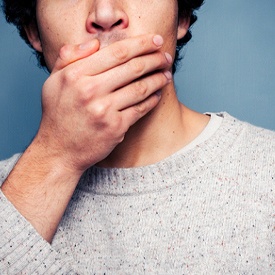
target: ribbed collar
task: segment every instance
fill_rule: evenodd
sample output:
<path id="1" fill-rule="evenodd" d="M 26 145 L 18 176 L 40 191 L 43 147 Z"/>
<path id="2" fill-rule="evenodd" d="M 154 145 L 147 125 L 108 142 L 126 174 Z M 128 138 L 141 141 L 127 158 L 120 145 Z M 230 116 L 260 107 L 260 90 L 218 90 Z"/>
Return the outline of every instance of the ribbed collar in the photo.
<path id="1" fill-rule="evenodd" d="M 90 192 L 96 194 L 119 196 L 126 196 L 152 192 L 156 192 L 162 189 L 168 188 L 176 184 L 182 184 L 197 176 L 201 173 L 223 153 L 225 153 L 239 135 L 243 128 L 241 122 L 226 113 L 219 113 L 223 118 L 221 125 L 208 139 L 187 150 L 188 146 L 183 148 L 174 154 L 157 163 L 143 167 L 131 168 L 101 168 L 94 166 L 87 170 L 83 175 L 79 183 L 78 188 L 85 192 Z M 203 132 L 196 138 L 200 140 L 207 130 L 207 125 Z"/>

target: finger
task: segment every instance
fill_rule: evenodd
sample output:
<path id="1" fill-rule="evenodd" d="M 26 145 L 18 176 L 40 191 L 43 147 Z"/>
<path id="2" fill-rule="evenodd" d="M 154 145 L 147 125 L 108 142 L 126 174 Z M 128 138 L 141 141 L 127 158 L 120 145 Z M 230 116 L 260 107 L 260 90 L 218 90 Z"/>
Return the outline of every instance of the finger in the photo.
<path id="1" fill-rule="evenodd" d="M 134 37 L 122 40 L 114 43 L 98 51 L 94 54 L 85 60 L 81 61 L 81 66 L 83 74 L 90 75 L 95 75 L 106 71 L 124 63 L 130 60 L 135 57 L 146 54 L 151 53 L 160 49 L 163 44 L 163 38 L 159 35 L 148 34 L 143 36 Z"/>
<path id="2" fill-rule="evenodd" d="M 151 75 L 147 75 L 147 76 L 136 81 L 116 91 L 110 95 L 110 100 L 113 106 L 118 110 L 122 110 L 126 109 L 143 101 L 157 91 L 158 91 L 171 82 L 172 78 L 172 74 L 168 70 L 163 72 L 157 72 Z"/>
<path id="3" fill-rule="evenodd" d="M 66 45 L 61 48 L 59 52 L 59 54 L 52 72 L 55 72 L 60 70 L 72 63 L 76 61 L 87 57 L 93 54 L 98 51 L 99 47 L 99 42 L 96 38 L 92 40 L 82 44 L 76 45 Z"/>
<path id="4" fill-rule="evenodd" d="M 138 104 L 132 106 L 128 108 L 121 111 L 120 113 L 122 117 L 122 124 L 124 128 L 125 126 L 125 133 L 129 128 L 129 127 L 136 123 L 136 122 L 148 113 L 154 108 L 156 107 L 159 102 L 161 98 L 161 94 L 158 92 L 156 92 Z"/>
<path id="5" fill-rule="evenodd" d="M 152 72 L 170 68 L 172 63 L 172 58 L 169 53 L 154 52 L 156 53 L 149 54 L 142 56 L 137 57 L 133 59 L 128 62 L 118 66 L 100 75 L 93 76 L 93 81 L 89 80 L 90 85 L 92 90 L 93 86 L 98 86 L 97 83 L 102 82 L 102 78 L 104 75 L 104 84 L 101 88 L 101 94 L 106 94 L 114 91 L 123 87 L 145 75 Z"/>

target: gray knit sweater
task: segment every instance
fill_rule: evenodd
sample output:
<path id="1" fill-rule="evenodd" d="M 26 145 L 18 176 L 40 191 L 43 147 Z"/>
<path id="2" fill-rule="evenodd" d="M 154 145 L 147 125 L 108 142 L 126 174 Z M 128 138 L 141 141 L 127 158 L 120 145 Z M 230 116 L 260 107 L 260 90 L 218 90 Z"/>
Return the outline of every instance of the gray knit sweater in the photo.
<path id="1" fill-rule="evenodd" d="M 156 164 L 144 167 L 127 169 L 108 169 L 92 167 L 84 174 L 73 196 L 51 245 L 42 239 L 31 226 L 0 193 L 0 274 L 183 274 L 275 274 L 275 133 L 240 122 L 224 112 L 221 124 L 212 134 L 208 127 L 194 143 Z M 2 183 L 19 156 L 13 158 L 0 164 L 0 179 Z"/>

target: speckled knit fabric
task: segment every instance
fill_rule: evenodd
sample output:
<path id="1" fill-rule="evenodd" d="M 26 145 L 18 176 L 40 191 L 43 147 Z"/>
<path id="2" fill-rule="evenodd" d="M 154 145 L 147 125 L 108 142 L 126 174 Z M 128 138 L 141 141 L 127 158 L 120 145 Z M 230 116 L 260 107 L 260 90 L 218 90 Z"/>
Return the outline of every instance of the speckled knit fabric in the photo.
<path id="1" fill-rule="evenodd" d="M 0 274 L 61 274 L 262 274 L 275 274 L 275 133 L 241 122 L 223 112 L 222 123 L 212 135 L 193 146 L 184 148 L 175 154 L 160 162 L 146 167 L 127 169 L 108 169 L 93 167 L 84 174 L 61 222 L 52 244 L 45 242 L 11 205 L 1 193 L 0 200 L 1 218 L 0 235 Z M 18 157 L 2 163 L 0 177 L 2 182 Z"/>

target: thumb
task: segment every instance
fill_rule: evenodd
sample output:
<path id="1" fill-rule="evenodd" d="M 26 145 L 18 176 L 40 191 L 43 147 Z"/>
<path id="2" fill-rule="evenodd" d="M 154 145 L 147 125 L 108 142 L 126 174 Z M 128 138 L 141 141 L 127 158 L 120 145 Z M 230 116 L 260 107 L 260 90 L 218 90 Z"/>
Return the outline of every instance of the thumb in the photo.
<path id="1" fill-rule="evenodd" d="M 99 42 L 97 39 L 93 39 L 93 40 L 86 42 L 82 44 L 74 45 L 65 45 L 60 49 L 59 54 L 53 69 L 52 72 L 55 72 L 60 70 L 72 63 L 79 60 L 89 56 L 98 51 L 99 47 Z"/>

